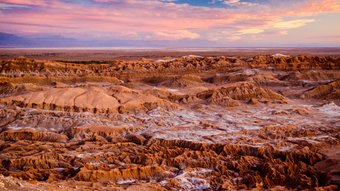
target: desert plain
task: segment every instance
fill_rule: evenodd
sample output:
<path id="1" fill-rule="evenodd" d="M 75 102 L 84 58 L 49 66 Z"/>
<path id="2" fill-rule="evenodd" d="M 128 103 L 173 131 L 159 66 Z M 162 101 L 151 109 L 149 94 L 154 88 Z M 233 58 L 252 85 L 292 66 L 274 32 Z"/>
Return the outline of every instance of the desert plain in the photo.
<path id="1" fill-rule="evenodd" d="M 257 49 L 179 50 L 81 50 L 1 49 L 0 60 L 0 190 L 22 190 L 26 191 L 51 190 L 158 190 L 338 190 L 340 182 L 340 48 L 321 49 L 280 49 Z"/>

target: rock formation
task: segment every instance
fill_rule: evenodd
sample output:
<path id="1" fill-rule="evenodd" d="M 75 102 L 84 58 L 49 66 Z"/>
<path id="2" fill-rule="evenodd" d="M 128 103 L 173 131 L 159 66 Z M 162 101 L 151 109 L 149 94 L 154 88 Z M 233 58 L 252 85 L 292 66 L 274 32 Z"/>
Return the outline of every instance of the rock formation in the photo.
<path id="1" fill-rule="evenodd" d="M 275 54 L 250 57 L 204 57 L 191 55 L 182 57 L 165 57 L 159 60 L 147 59 L 91 63 L 56 61 L 40 61 L 23 58 L 0 61 L 0 189 L 17 190 L 202 190 L 339 190 L 339 159 L 338 155 L 340 110 L 339 79 L 340 59 L 335 57 L 293 56 Z"/>

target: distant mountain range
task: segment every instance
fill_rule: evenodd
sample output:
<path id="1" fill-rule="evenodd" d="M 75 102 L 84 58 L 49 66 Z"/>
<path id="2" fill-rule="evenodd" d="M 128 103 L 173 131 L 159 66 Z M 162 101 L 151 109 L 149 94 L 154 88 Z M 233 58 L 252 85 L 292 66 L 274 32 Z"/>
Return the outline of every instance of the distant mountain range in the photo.
<path id="1" fill-rule="evenodd" d="M 215 44 L 218 42 L 213 42 L 206 40 L 202 39 L 198 39 L 190 40 L 192 39 L 170 40 L 142 40 L 120 39 L 101 39 L 81 40 L 54 35 L 40 36 L 42 37 L 32 36 L 21 36 L 13 34 L 0 32 L 0 48 L 66 48 L 89 47 L 87 48 L 98 47 L 114 47 L 121 48 L 119 47 L 140 48 L 193 48 L 191 47 L 200 48 L 222 47 L 224 48 L 229 47 L 234 48 L 269 47 L 275 48 L 280 47 L 339 47 L 338 45 L 328 44 L 304 44 L 304 46 L 298 43 L 296 44 L 284 44 L 272 45 L 266 44 L 254 46 L 255 45 L 250 44 L 247 46 L 240 46 L 240 42 L 235 42 L 226 44 L 222 42 Z"/>
<path id="2" fill-rule="evenodd" d="M 52 36 L 36 37 L 20 36 L 12 34 L 6 33 L 1 33 L 0 31 L 0 47 L 64 47 L 83 46 L 87 46 L 90 44 L 87 42 L 85 42 L 70 38 L 67 38 L 59 36 Z"/>
<path id="3" fill-rule="evenodd" d="M 58 36 L 35 37 L 25 37 L 7 33 L 0 33 L 0 47 L 61 47 L 68 46 L 77 45 L 78 41 L 74 39 L 70 39 Z"/>
<path id="4" fill-rule="evenodd" d="M 29 43 L 28 39 L 23 38 L 16 35 L 5 33 L 0 33 L 0 47 L 8 47 L 24 45 L 28 45 Z"/>
<path id="5" fill-rule="evenodd" d="M 68 38 L 60 36 L 45 36 L 41 37 L 23 36 L 19 36 L 14 34 L 4 33 L 0 32 L 0 47 L 32 48 L 35 47 L 49 48 L 68 47 L 177 47 L 180 41 L 160 40 L 140 40 L 118 39 L 96 40 L 79 40 L 71 38 Z M 187 41 L 186 45 L 190 46 L 195 47 L 195 46 L 200 47 L 207 44 L 207 42 L 194 41 L 189 39 L 187 40 L 181 40 L 181 44 L 183 44 L 183 41 Z"/>

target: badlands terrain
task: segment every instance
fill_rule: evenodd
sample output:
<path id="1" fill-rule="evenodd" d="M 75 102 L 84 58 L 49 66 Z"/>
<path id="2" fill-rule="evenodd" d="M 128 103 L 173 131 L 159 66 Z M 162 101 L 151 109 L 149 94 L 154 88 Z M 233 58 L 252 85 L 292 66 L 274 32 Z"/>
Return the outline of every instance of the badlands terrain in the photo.
<path id="1" fill-rule="evenodd" d="M 340 61 L 339 54 L 330 55 L 316 52 L 300 55 L 293 50 L 284 54 L 272 52 L 249 54 L 241 51 L 233 56 L 226 54 L 202 54 L 191 55 L 184 52 L 173 54 L 150 53 L 145 58 L 138 54 L 123 57 L 115 56 L 110 60 L 91 61 L 88 57 L 82 59 L 59 53 L 31 53 L 19 58 L 21 52 L 13 54 L 9 51 L 1 55 L 0 68 L 0 190 L 131 190 L 290 190 L 338 190 L 340 185 Z"/>

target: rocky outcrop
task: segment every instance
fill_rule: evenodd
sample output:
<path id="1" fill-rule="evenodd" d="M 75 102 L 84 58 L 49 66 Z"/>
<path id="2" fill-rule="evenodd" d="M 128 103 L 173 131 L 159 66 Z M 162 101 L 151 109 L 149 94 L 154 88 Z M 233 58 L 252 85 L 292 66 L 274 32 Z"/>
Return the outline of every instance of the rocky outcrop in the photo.
<path id="1" fill-rule="evenodd" d="M 91 111 L 95 113 L 113 112 L 117 111 L 118 105 L 118 101 L 113 97 L 108 95 L 102 90 L 98 88 L 90 87 L 88 88 L 55 88 L 44 91 L 37 92 L 24 94 L 19 96 L 9 97 L 2 99 L 1 98 L 1 102 L 8 104 L 15 105 L 22 107 L 28 107 L 40 109 L 56 110 L 69 111 Z"/>
<path id="2" fill-rule="evenodd" d="M 214 104 L 220 105 L 228 107 L 232 107 L 239 106 L 240 104 L 240 102 L 231 98 L 231 97 L 223 95 L 222 93 L 218 92 L 214 92 L 207 100 L 209 103 Z"/>
<path id="3" fill-rule="evenodd" d="M 30 83 L 22 83 L 16 84 L 5 81 L 3 82 L 2 83 L 0 79 L 0 95 L 1 97 L 5 97 L 11 95 L 18 95 L 30 92 L 40 91 L 43 90 L 43 87 Z"/>
<path id="4" fill-rule="evenodd" d="M 299 70 L 322 69 L 333 69 L 335 70 L 340 68 L 340 63 L 339 59 L 328 57 L 304 56 L 283 56 L 259 55 L 251 59 L 245 58 L 238 58 L 219 56 L 221 57 L 184 57 L 175 59 L 171 59 L 165 62 L 151 62 L 148 60 L 126 61 L 115 61 L 110 64 L 101 64 L 103 63 L 90 64 L 61 63 L 55 62 L 39 62 L 25 58 L 20 58 L 13 60 L 0 62 L 0 73 L 6 74 L 4 76 L 21 77 L 26 75 L 37 76 L 64 77 L 71 76 L 85 76 L 89 77 L 94 76 L 113 76 L 125 78 L 129 76 L 140 76 L 141 74 L 162 72 L 182 74 L 196 72 L 217 71 L 221 72 L 226 70 L 252 67 L 253 68 L 262 68 L 273 67 L 280 70 Z"/>
<path id="5" fill-rule="evenodd" d="M 235 189 L 270 188 L 280 185 L 290 188 L 298 187 L 306 189 L 324 185 L 322 177 L 313 165 L 324 159 L 322 155 L 307 148 L 300 149 L 293 151 L 279 151 L 273 148 L 267 147 L 260 148 L 248 145 L 228 144 L 209 144 L 180 140 L 150 139 L 147 144 L 143 145 L 132 142 L 118 142 L 114 143 L 93 141 L 82 141 L 78 143 L 61 145 L 53 142 L 40 147 L 44 151 L 32 157 L 26 157 L 18 153 L 22 149 L 32 152 L 36 149 L 30 146 L 30 142 L 21 142 L 21 148 L 16 147 L 15 144 L 2 150 L 1 159 L 1 169 L 16 177 L 20 177 L 24 179 L 48 180 L 69 179 L 96 182 L 105 182 L 109 181 L 120 182 L 133 180 L 138 181 L 156 179 L 169 189 L 176 185 L 176 177 L 190 178 L 182 174 L 184 169 L 186 173 L 192 173 L 192 177 L 199 176 L 199 173 L 205 173 L 204 179 L 196 177 L 201 180 L 213 190 L 231 188 Z M 9 154 L 10 152 L 19 154 L 22 158 L 12 158 Z M 191 183 L 198 186 L 200 181 Z M 17 172 L 21 169 L 26 171 Z"/>
<path id="6" fill-rule="evenodd" d="M 297 81 L 300 80 L 319 81 L 336 80 L 340 78 L 340 71 L 336 70 L 337 71 L 331 70 L 310 70 L 312 71 L 306 70 L 308 71 L 296 71 L 289 73 L 289 74 L 282 77 L 281 76 L 281 80 Z"/>
<path id="7" fill-rule="evenodd" d="M 307 98 L 324 99 L 329 99 L 327 100 L 334 99 L 339 99 L 340 97 L 340 80 L 338 80 L 322 85 L 320 85 L 312 89 L 305 92 L 303 96 L 303 97 Z"/>
<path id="8" fill-rule="evenodd" d="M 254 57 L 251 62 L 251 66 L 254 67 L 266 67 L 271 66 L 277 69 L 282 70 L 295 70 L 293 71 L 300 70 L 321 69 L 339 69 L 340 65 L 340 60 L 330 57 L 305 56 L 286 56 L 264 55 L 260 55 Z"/>
<path id="9" fill-rule="evenodd" d="M 165 81 L 159 84 L 159 85 L 163 86 L 176 88 L 191 87 L 203 83 L 203 82 L 199 76 L 191 75 L 182 75 L 184 76 L 175 77 Z"/>
<path id="10" fill-rule="evenodd" d="M 137 167 L 125 169 L 113 169 L 109 171 L 97 170 L 90 170 L 83 168 L 80 170 L 74 178 L 77 180 L 84 181 L 107 181 L 109 180 L 114 181 L 118 181 L 134 179 L 143 180 L 149 180 L 154 177 L 157 178 L 163 178 L 171 176 L 173 176 L 173 173 L 169 172 L 166 171 L 166 168 L 158 166 L 146 166 L 144 167 Z"/>
<path id="11" fill-rule="evenodd" d="M 6 95 L 15 94 L 21 92 L 26 92 L 26 88 L 22 86 L 21 87 L 13 85 L 12 83 L 6 82 L 1 82 L 0 85 L 0 91 L 2 95 Z"/>
<path id="12" fill-rule="evenodd" d="M 274 101 L 281 102 L 286 102 L 286 98 L 283 96 L 273 91 L 268 88 L 264 88 L 254 83 L 243 82 L 241 83 L 236 83 L 229 86 L 221 87 L 221 88 L 204 91 L 197 94 L 197 97 L 201 99 L 205 99 L 222 100 L 227 96 L 226 100 L 230 98 L 236 100 L 248 100 L 254 98 L 258 99 Z"/>
<path id="13" fill-rule="evenodd" d="M 119 142 L 126 141 L 130 134 L 133 134 L 133 132 L 139 131 L 143 129 L 142 127 L 114 126 L 113 127 L 107 126 L 84 126 L 80 127 L 73 127 L 69 129 L 64 133 L 74 141 L 92 141 L 113 142 Z"/>
<path id="14" fill-rule="evenodd" d="M 105 113 L 118 113 L 144 111 L 150 110 L 158 107 L 171 108 L 176 108 L 177 106 L 170 102 L 147 94 L 143 94 L 135 91 L 117 91 L 117 87 L 108 91 L 102 88 L 94 87 L 90 87 L 84 88 L 53 88 L 43 91 L 29 93 L 17 96 L 13 96 L 0 99 L 0 102 L 11 105 L 38 109 L 55 110 L 71 112 L 82 112 Z"/>
<path id="15" fill-rule="evenodd" d="M 57 142 L 67 142 L 68 140 L 67 136 L 61 134 L 45 131 L 39 131 L 31 129 L 22 129 L 20 130 L 9 130 L 5 131 L 0 134 L 0 139 L 6 141 L 16 141 L 23 140 L 38 141 Z"/>
<path id="16" fill-rule="evenodd" d="M 340 155 L 339 146 L 337 145 L 324 152 L 326 153 L 326 159 L 319 162 L 315 164 L 316 169 L 322 174 L 322 178 L 323 177 L 326 184 L 332 184 L 339 185 L 340 183 L 340 179 L 339 175 L 340 171 Z"/>

